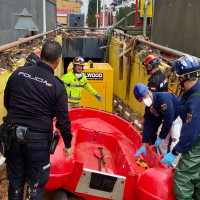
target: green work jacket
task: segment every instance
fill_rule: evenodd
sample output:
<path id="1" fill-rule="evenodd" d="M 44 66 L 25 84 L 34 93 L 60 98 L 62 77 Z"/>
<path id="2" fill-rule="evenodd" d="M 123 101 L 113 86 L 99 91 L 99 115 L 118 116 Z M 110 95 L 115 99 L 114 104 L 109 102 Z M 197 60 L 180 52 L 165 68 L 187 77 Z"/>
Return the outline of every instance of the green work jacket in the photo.
<path id="1" fill-rule="evenodd" d="M 65 86 L 68 96 L 68 100 L 69 102 L 78 103 L 80 102 L 81 98 L 82 89 L 84 88 L 90 93 L 93 95 L 96 95 L 97 93 L 87 81 L 87 79 L 85 75 L 81 73 L 82 74 L 82 78 L 79 80 L 72 71 L 62 76 L 62 80 L 64 81 Z"/>

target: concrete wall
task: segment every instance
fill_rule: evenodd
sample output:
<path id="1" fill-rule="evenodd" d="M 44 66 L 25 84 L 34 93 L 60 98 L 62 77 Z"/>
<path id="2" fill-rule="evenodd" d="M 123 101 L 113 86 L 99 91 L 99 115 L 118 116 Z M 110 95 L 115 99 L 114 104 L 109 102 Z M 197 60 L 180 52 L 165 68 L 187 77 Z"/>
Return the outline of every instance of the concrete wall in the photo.
<path id="1" fill-rule="evenodd" d="M 43 1 L 41 0 L 0 0 L 0 45 L 6 44 L 17 40 L 20 38 L 24 38 L 24 37 L 28 32 L 28 34 L 31 32 L 24 30 L 15 30 L 14 27 L 18 19 L 18 16 L 13 13 L 22 13 L 23 9 L 26 7 L 26 8 L 32 16 L 33 19 L 39 30 L 38 33 L 41 33 L 43 30 Z M 46 0 L 46 13 L 47 27 L 47 31 L 51 30 L 56 28 L 56 0 Z"/>
<path id="2" fill-rule="evenodd" d="M 171 0 L 155 0 L 154 9 L 153 23 L 152 28 L 152 38 L 151 38 L 153 42 L 170 48 L 190 54 L 195 56 L 200 57 L 200 42 L 199 38 L 200 30 L 200 14 L 199 10 L 200 6 L 200 0 L 175 0 L 177 1 Z"/>

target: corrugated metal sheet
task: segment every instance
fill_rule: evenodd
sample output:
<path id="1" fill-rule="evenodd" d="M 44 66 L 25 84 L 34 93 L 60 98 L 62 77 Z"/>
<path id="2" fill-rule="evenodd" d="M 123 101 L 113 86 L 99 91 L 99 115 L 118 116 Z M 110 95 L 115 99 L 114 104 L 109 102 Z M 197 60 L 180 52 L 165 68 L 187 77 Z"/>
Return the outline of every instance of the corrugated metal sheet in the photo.
<path id="1" fill-rule="evenodd" d="M 198 0 L 159 0 L 155 0 L 154 9 L 154 13 L 152 31 L 152 41 L 167 47 L 200 57 L 200 42 L 199 38 L 200 32 L 200 14 L 199 10 L 200 6 L 200 1 Z"/>
<path id="2" fill-rule="evenodd" d="M 98 47 L 104 46 L 104 39 L 102 38 L 63 38 L 63 57 L 65 58 L 70 57 L 70 58 L 78 56 L 81 56 L 85 58 L 102 58 L 103 56 L 103 50 Z"/>

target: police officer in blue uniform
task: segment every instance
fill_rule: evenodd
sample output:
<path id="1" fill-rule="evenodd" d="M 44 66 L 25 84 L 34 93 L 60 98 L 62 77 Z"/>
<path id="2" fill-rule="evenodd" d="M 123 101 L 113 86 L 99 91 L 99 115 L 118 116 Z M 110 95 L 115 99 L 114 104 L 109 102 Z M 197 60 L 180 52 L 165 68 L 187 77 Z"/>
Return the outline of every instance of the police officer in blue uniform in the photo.
<path id="1" fill-rule="evenodd" d="M 146 143 L 148 143 L 151 136 L 151 134 L 156 118 L 159 117 L 163 120 L 163 124 L 159 136 L 154 144 L 158 147 L 162 140 L 166 138 L 172 126 L 173 122 L 178 116 L 178 108 L 180 100 L 179 98 L 174 95 L 170 93 L 164 92 L 151 92 L 145 84 L 139 83 L 134 88 L 134 95 L 136 99 L 140 102 L 141 102 L 146 106 L 145 111 L 145 117 L 143 128 L 142 146 L 140 148 L 135 155 L 136 156 L 137 156 L 142 153 L 146 154 Z"/>
<path id="2" fill-rule="evenodd" d="M 162 160 L 162 163 L 171 164 L 178 154 L 181 152 L 182 156 L 178 164 L 175 169 L 174 174 L 174 192 L 176 196 L 177 200 L 200 200 L 200 82 L 198 78 L 200 74 L 200 67 L 198 61 L 192 56 L 188 55 L 184 55 L 174 62 L 174 70 L 179 79 L 179 84 L 184 88 L 185 92 L 181 98 L 180 107 L 180 116 L 183 122 L 183 124 L 179 141 L 172 151 L 167 154 Z"/>
<path id="3" fill-rule="evenodd" d="M 49 155 L 50 145 L 52 138 L 53 118 L 57 117 L 56 127 L 60 130 L 61 135 L 64 141 L 65 146 L 63 150 L 64 154 L 68 154 L 66 160 L 69 160 L 71 156 L 71 141 L 72 137 L 71 130 L 71 123 L 68 114 L 68 97 L 63 82 L 54 76 L 54 69 L 56 69 L 60 61 L 62 50 L 62 48 L 58 42 L 54 41 L 48 41 L 42 46 L 41 57 L 41 61 L 36 66 L 22 67 L 13 72 L 7 83 L 4 94 L 4 105 L 8 112 L 7 115 L 4 119 L 4 124 L 5 128 L 4 133 L 4 144 L 7 151 L 5 152 L 9 184 L 8 200 L 23 200 L 24 185 L 27 181 L 27 187 L 26 198 L 32 200 L 42 200 L 44 187 L 49 179 L 50 168 Z"/>
<path id="4" fill-rule="evenodd" d="M 168 90 L 168 79 L 166 75 L 162 73 L 160 69 L 159 70 L 159 65 L 161 65 L 161 60 L 157 55 L 152 53 L 153 54 L 149 54 L 144 60 L 143 63 L 146 68 L 148 76 L 149 74 L 150 76 L 148 80 L 148 89 L 154 92 L 167 92 Z M 157 138 L 157 131 L 162 122 L 162 119 L 158 116 L 154 123 L 154 124 L 151 135 L 151 144 L 154 145 Z"/>

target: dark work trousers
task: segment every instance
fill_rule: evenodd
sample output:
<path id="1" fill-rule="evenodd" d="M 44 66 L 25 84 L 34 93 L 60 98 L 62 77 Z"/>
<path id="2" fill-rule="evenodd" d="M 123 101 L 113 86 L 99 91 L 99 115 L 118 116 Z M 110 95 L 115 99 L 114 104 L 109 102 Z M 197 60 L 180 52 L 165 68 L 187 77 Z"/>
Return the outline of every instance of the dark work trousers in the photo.
<path id="1" fill-rule="evenodd" d="M 27 186 L 26 199 L 31 200 L 42 200 L 43 198 L 44 185 L 48 182 L 49 178 L 50 169 L 49 156 L 49 150 L 50 144 L 49 140 L 27 140 L 24 144 L 20 144 L 15 140 L 13 138 L 11 149 L 7 153 L 7 157 L 6 161 L 7 165 L 7 171 L 9 183 L 8 198 L 10 200 L 23 200 L 24 186 L 25 182 L 27 182 Z"/>
<path id="2" fill-rule="evenodd" d="M 151 145 L 154 145 L 157 138 L 157 133 L 158 129 L 162 122 L 162 120 L 160 116 L 159 116 L 157 117 L 156 117 L 154 122 L 153 129 L 151 135 Z"/>

